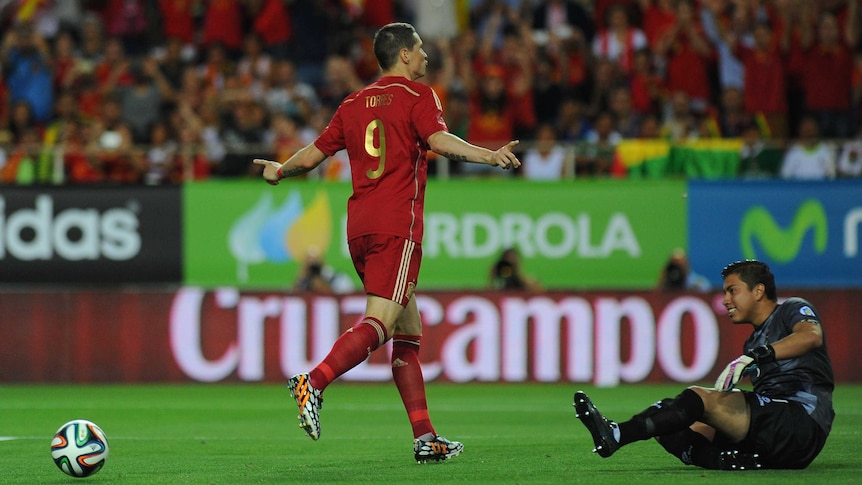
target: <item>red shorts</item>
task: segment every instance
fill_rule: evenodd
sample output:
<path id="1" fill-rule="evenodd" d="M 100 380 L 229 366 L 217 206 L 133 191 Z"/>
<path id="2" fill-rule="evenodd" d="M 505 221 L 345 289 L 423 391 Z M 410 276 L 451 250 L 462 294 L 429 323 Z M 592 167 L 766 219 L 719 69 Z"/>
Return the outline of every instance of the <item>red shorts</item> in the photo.
<path id="1" fill-rule="evenodd" d="M 417 283 L 422 254 L 421 244 L 401 237 L 374 234 L 357 237 L 347 242 L 354 266 L 364 286 L 366 293 L 386 298 L 406 306 L 413 294 Z"/>

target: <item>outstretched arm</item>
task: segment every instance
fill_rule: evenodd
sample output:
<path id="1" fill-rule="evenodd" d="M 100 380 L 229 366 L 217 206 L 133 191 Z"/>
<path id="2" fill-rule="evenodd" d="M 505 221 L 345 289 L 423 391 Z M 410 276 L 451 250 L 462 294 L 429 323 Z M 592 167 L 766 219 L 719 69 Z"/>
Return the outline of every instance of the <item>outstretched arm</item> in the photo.
<path id="1" fill-rule="evenodd" d="M 522 164 L 512 151 L 513 147 L 517 145 L 519 141 L 511 141 L 499 149 L 494 151 L 468 143 L 459 137 L 445 131 L 438 131 L 427 138 L 431 149 L 435 152 L 450 159 L 462 162 L 470 162 L 498 166 L 504 169 L 517 168 Z"/>
<path id="2" fill-rule="evenodd" d="M 304 174 L 314 169 L 328 157 L 312 143 L 300 150 L 283 163 L 261 159 L 255 159 L 252 163 L 264 166 L 263 176 L 267 183 L 277 186 L 281 178 L 293 177 Z"/>

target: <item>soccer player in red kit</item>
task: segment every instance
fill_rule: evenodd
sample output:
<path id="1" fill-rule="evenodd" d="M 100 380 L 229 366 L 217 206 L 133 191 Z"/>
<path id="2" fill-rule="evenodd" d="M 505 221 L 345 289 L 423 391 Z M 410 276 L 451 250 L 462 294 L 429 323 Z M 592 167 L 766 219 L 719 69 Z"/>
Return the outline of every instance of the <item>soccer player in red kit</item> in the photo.
<path id="1" fill-rule="evenodd" d="M 349 156 L 354 190 L 348 202 L 347 238 L 351 257 L 368 296 L 364 319 L 338 338 L 327 356 L 310 373 L 292 376 L 286 383 L 298 406 L 300 425 L 313 440 L 320 437 L 319 413 L 324 389 L 335 379 L 362 362 L 377 348 L 392 338 L 392 374 L 413 429 L 415 459 L 420 462 L 445 460 L 462 452 L 463 444 L 438 435 L 432 425 L 427 408 L 424 382 L 418 358 L 422 326 L 414 295 L 422 254 L 424 197 L 427 175 L 427 149 L 454 160 L 487 164 L 505 169 L 521 166 L 512 149 L 518 141 L 512 141 L 495 151 L 473 145 L 450 133 L 443 119 L 441 103 L 431 87 L 415 81 L 426 74 L 427 57 L 420 37 L 409 23 L 393 23 L 380 28 L 374 36 L 373 50 L 382 71 L 380 79 L 344 99 L 328 125 L 316 140 L 282 163 L 257 159 L 253 163 L 263 166 L 263 178 L 274 186 L 283 178 L 304 174 L 318 166 L 325 158 L 346 147 Z"/>

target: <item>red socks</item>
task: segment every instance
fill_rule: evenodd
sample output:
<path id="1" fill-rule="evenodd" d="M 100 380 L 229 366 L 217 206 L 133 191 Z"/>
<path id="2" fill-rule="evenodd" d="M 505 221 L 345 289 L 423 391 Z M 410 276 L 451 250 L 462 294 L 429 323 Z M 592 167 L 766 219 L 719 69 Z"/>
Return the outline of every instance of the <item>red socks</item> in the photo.
<path id="1" fill-rule="evenodd" d="M 418 357 L 421 336 L 397 334 L 393 336 L 392 367 L 392 375 L 407 412 L 415 438 L 428 434 L 436 435 L 428 412 L 424 380 Z"/>
<path id="2" fill-rule="evenodd" d="M 373 317 L 366 317 L 363 321 L 350 328 L 337 339 L 329 353 L 310 373 L 310 382 L 313 387 L 322 391 L 335 379 L 367 359 L 370 353 L 388 340 L 386 328 L 379 320 Z"/>
<path id="3" fill-rule="evenodd" d="M 421 336 L 397 334 L 393 336 L 392 367 L 392 375 L 408 415 L 413 430 L 414 438 L 429 434 L 436 435 L 428 412 L 424 380 L 418 357 Z M 362 362 L 376 349 L 389 339 L 384 325 L 374 317 L 366 317 L 363 321 L 355 325 L 338 338 L 329 353 L 310 373 L 310 384 L 321 392 L 335 379 Z"/>

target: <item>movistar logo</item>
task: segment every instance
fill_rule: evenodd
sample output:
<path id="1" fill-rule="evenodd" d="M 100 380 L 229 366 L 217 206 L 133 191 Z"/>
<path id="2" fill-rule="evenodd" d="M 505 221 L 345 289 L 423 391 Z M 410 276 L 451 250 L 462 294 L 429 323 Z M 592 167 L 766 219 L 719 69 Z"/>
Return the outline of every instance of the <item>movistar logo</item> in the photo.
<path id="1" fill-rule="evenodd" d="M 748 259 L 756 259 L 758 255 L 754 245 L 754 238 L 758 240 L 760 246 L 768 257 L 779 263 L 785 263 L 795 259 L 806 235 L 809 231 L 813 232 L 814 249 L 819 255 L 826 251 L 828 239 L 828 226 L 825 210 L 819 201 L 809 198 L 800 205 L 789 227 L 785 229 L 779 226 L 772 217 L 768 210 L 762 206 L 752 207 L 743 217 L 740 232 L 740 243 L 743 255 Z"/>
<path id="2" fill-rule="evenodd" d="M 272 192 L 266 190 L 257 203 L 234 222 L 228 234 L 228 242 L 231 253 L 237 259 L 237 279 L 241 282 L 248 282 L 248 265 L 266 263 L 283 263 L 303 258 L 312 247 L 324 255 L 332 240 L 332 215 L 328 196 L 325 191 L 318 192 L 313 201 L 304 208 L 299 191 L 290 192 L 280 207 L 274 204 Z"/>

